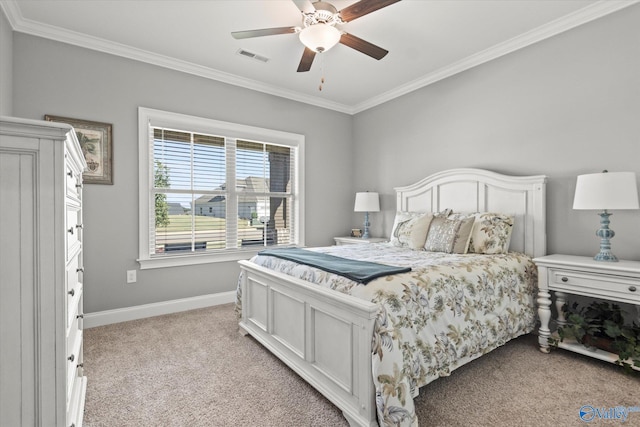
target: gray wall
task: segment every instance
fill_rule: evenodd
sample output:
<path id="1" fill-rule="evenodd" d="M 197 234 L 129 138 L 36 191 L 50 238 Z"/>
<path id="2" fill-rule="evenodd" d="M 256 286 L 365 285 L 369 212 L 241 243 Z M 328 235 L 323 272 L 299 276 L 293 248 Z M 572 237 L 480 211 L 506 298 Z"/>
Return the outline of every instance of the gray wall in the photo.
<path id="1" fill-rule="evenodd" d="M 0 115 L 12 115 L 13 84 L 12 80 L 13 58 L 13 33 L 10 25 L 1 8 L 0 11 Z"/>
<path id="2" fill-rule="evenodd" d="M 114 185 L 84 185 L 85 287 L 85 309 L 88 313 L 174 299 L 235 290 L 239 271 L 235 262 L 138 271 L 138 283 L 126 285 L 126 270 L 137 268 L 138 242 L 138 166 L 137 107 L 142 106 L 306 135 L 306 197 L 307 245 L 330 245 L 333 236 L 343 234 L 352 208 L 351 116 L 138 62 L 19 33 L 14 33 L 14 116 L 41 119 L 48 114 L 113 123 Z M 326 173 L 330 164 L 332 173 Z"/>
<path id="3" fill-rule="evenodd" d="M 332 238 L 362 224 L 362 215 L 352 213 L 354 191 L 373 190 L 381 192 L 383 212 L 371 215 L 372 235 L 389 234 L 395 208 L 393 187 L 406 185 L 445 168 L 478 167 L 511 174 L 548 174 L 548 251 L 590 255 L 598 250 L 596 212 L 571 210 L 576 175 L 603 170 L 640 172 L 640 57 L 638 53 L 640 6 L 636 5 L 358 114 L 350 116 L 145 64 L 18 33 L 13 34 L 13 105 L 9 104 L 16 116 L 41 119 L 45 113 L 113 123 L 114 127 L 114 186 L 85 185 L 85 309 L 88 313 L 235 289 L 239 269 L 232 263 L 139 271 L 137 284 L 127 285 L 125 271 L 137 268 L 138 225 L 137 156 L 137 106 L 144 106 L 307 135 L 306 200 L 307 245 L 331 245 Z M 640 211 L 618 211 L 612 217 L 614 253 L 623 258 L 640 260 Z M 6 85 L 4 70 L 0 84 Z"/>
<path id="4" fill-rule="evenodd" d="M 640 171 L 640 5 L 636 5 L 457 75 L 356 115 L 354 119 L 355 188 L 376 190 L 382 193 L 381 204 L 385 212 L 371 215 L 372 235 L 388 235 L 392 225 L 395 202 L 393 187 L 411 184 L 432 173 L 448 168 L 475 167 L 515 175 L 544 174 L 548 176 L 547 195 L 548 253 L 592 255 L 599 251 L 599 240 L 594 234 L 600 221 L 595 211 L 572 211 L 576 175 L 603 171 Z M 612 240 L 613 252 L 620 258 L 640 260 L 640 211 L 614 211 L 610 226 L 617 234 Z M 361 219 L 352 214 L 353 223 Z"/>

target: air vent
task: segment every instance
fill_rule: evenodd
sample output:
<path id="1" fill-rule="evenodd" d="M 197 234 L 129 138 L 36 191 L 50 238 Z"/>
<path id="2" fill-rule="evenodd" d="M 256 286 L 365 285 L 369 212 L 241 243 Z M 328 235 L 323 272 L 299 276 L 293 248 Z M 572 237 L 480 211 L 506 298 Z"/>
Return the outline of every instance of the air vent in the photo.
<path id="1" fill-rule="evenodd" d="M 242 49 L 237 50 L 237 54 L 265 63 L 269 61 L 269 58 L 259 55 L 249 51 Z"/>

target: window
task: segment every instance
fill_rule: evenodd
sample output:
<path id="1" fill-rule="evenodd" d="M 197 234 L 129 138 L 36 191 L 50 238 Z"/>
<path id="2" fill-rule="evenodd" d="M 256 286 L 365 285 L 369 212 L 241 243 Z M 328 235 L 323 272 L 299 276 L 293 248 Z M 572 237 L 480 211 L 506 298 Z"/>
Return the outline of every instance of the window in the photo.
<path id="1" fill-rule="evenodd" d="M 139 261 L 142 268 L 150 268 L 242 259 L 267 246 L 304 245 L 303 214 L 303 172 L 304 136 L 300 135 L 160 111 L 140 107 L 139 112 L 140 207 L 140 248 Z"/>

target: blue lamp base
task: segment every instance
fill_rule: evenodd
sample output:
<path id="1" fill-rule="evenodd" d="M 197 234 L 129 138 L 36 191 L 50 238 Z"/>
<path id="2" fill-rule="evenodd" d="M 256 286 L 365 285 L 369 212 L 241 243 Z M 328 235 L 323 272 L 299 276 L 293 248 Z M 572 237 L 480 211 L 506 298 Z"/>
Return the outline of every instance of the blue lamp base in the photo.
<path id="1" fill-rule="evenodd" d="M 600 229 L 596 231 L 596 235 L 601 238 L 600 247 L 600 252 L 593 258 L 597 261 L 610 262 L 618 262 L 618 258 L 611 252 L 611 246 L 610 239 L 615 236 L 615 232 L 609 228 L 610 221 L 609 220 L 610 213 L 605 210 L 600 214 Z"/>
<path id="2" fill-rule="evenodd" d="M 370 227 L 369 218 L 369 212 L 365 212 L 365 217 L 363 226 L 364 226 L 362 238 L 364 239 L 368 239 L 370 237 L 369 232 L 369 225 Z"/>

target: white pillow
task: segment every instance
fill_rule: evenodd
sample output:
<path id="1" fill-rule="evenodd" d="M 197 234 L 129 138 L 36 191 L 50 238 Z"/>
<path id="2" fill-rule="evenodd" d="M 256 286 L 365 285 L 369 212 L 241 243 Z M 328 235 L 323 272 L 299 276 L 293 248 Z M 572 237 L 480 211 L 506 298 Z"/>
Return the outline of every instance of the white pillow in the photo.
<path id="1" fill-rule="evenodd" d="M 398 211 L 395 216 L 392 233 L 390 239 L 391 244 L 398 247 L 407 247 L 414 250 L 421 250 L 424 245 L 429 227 L 433 218 L 433 213 L 415 212 L 404 212 Z"/>

